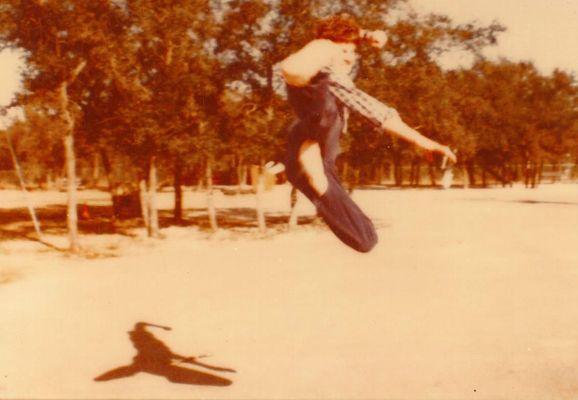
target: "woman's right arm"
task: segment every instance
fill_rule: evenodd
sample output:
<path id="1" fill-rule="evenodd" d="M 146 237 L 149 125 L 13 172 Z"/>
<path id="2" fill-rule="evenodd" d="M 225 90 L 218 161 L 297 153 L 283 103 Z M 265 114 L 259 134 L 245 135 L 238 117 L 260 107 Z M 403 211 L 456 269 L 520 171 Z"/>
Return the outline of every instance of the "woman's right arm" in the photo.
<path id="1" fill-rule="evenodd" d="M 400 117 L 394 117 L 384 121 L 382 125 L 383 129 L 396 135 L 428 151 L 437 152 L 446 156 L 450 160 L 455 163 L 457 162 L 457 158 L 454 152 L 447 146 L 442 145 L 435 141 L 421 134 L 421 133 L 407 125 Z"/>
<path id="2" fill-rule="evenodd" d="M 428 138 L 406 124 L 400 117 L 397 111 L 387 106 L 375 98 L 355 87 L 350 86 L 334 81 L 330 88 L 332 92 L 346 107 L 367 119 L 373 126 L 389 132 L 398 136 L 426 150 L 442 153 L 449 158 L 453 163 L 457 161 L 455 154 L 451 151 L 449 147 L 442 145 L 433 140 Z"/>
<path id="3" fill-rule="evenodd" d="M 331 41 L 323 39 L 318 39 L 310 42 L 304 47 L 281 62 L 281 71 L 285 80 L 289 85 L 301 87 L 307 85 L 313 77 L 315 77 L 320 70 L 327 66 L 331 65 L 336 54 L 337 46 Z"/>

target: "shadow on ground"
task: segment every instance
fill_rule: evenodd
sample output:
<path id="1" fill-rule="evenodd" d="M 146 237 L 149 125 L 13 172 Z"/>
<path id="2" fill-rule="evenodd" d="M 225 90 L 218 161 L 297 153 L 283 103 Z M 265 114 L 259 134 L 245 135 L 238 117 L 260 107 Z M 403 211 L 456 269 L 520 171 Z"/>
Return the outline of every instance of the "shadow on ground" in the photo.
<path id="1" fill-rule="evenodd" d="M 94 234 L 98 235 L 111 234 L 118 234 L 128 236 L 133 236 L 132 230 L 142 226 L 142 219 L 136 218 L 119 220 L 112 217 L 112 206 L 96 206 L 80 205 L 79 210 L 79 230 L 81 234 Z M 0 241 L 23 239 L 35 240 L 35 231 L 27 208 L 16 208 L 14 209 L 0 209 Z M 219 228 L 242 231 L 252 230 L 258 228 L 256 212 L 254 208 L 226 208 L 216 210 Z M 66 215 L 66 206 L 53 205 L 39 208 L 36 211 L 44 234 L 55 235 L 63 235 L 67 234 Z M 178 223 L 174 221 L 172 211 L 159 211 L 159 219 L 161 228 L 172 226 L 195 226 L 203 230 L 210 230 L 208 214 L 206 209 L 192 208 L 183 211 L 183 219 Z M 280 232 L 286 230 L 289 218 L 288 213 L 266 213 L 266 222 L 269 230 Z M 300 225 L 312 224 L 316 218 L 312 216 L 298 218 Z"/>
<path id="2" fill-rule="evenodd" d="M 549 201 L 544 201 L 526 200 L 522 200 L 520 201 L 516 201 L 517 203 L 528 204 L 539 204 L 558 205 L 578 205 L 578 202 L 569 202 Z"/>
<path id="3" fill-rule="evenodd" d="M 504 200 L 492 198 L 486 199 L 468 199 L 471 201 L 486 202 L 491 201 L 491 202 L 514 203 L 522 204 L 539 205 L 554 205 L 573 206 L 577 206 L 578 202 L 563 202 L 559 201 L 525 200 Z"/>
<path id="4" fill-rule="evenodd" d="M 222 208 L 217 210 L 217 218 L 219 227 L 226 229 L 237 230 L 247 230 L 251 228 L 258 229 L 256 210 L 253 208 Z M 187 209 L 185 217 L 182 222 L 176 225 L 183 226 L 197 226 L 202 229 L 210 230 L 208 214 L 206 209 Z M 265 213 L 267 228 L 277 231 L 283 231 L 287 230 L 289 215 L 288 213 Z M 170 211 L 160 213 L 161 225 L 166 226 L 175 225 Z M 304 225 L 313 223 L 316 219 L 314 216 L 299 217 L 299 225 Z"/>
<path id="5" fill-rule="evenodd" d="M 83 218 L 79 209 L 79 229 L 81 233 L 90 234 L 120 234 L 129 235 L 129 229 L 138 226 L 138 220 L 114 222 L 110 216 L 112 207 L 102 206 L 88 206 L 86 210 L 90 213 L 90 218 Z M 16 208 L 14 209 L 0 209 L 0 241 L 5 240 L 24 239 L 33 239 L 35 235 L 34 227 L 27 208 Z M 65 235 L 67 231 L 66 220 L 66 206 L 54 205 L 35 209 L 44 234 Z"/>
<path id="6" fill-rule="evenodd" d="M 102 374 L 93 380 L 101 382 L 132 377 L 139 373 L 146 373 L 163 377 L 173 383 L 209 386 L 228 386 L 232 384 L 231 380 L 203 371 L 184 367 L 179 363 L 186 363 L 194 367 L 221 373 L 236 373 L 233 369 L 211 365 L 197 361 L 204 356 L 190 357 L 183 356 L 173 353 L 167 345 L 147 330 L 148 326 L 168 330 L 172 328 L 141 322 L 137 322 L 132 330 L 128 332 L 131 341 L 137 352 L 131 364 L 120 366 Z"/>

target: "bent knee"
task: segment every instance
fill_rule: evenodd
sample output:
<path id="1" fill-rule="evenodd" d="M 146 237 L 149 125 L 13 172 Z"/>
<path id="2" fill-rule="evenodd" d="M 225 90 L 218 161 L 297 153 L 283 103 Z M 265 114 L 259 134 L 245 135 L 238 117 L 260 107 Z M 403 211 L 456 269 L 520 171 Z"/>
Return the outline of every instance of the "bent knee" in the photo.
<path id="1" fill-rule="evenodd" d="M 303 170 L 307 176 L 309 182 L 320 197 L 327 191 L 329 183 L 326 175 L 320 148 L 319 143 L 312 141 L 306 141 L 301 147 L 299 157 L 299 162 L 301 165 Z"/>

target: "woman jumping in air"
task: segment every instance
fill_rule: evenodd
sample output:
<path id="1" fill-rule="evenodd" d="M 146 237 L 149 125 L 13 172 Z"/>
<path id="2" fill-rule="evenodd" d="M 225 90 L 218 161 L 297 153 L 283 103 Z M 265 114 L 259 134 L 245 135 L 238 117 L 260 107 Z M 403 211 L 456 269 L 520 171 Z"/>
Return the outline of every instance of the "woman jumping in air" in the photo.
<path id="1" fill-rule="evenodd" d="M 338 238 L 357 251 L 368 252 L 377 244 L 377 236 L 373 224 L 348 195 L 338 180 L 335 164 L 339 151 L 339 137 L 344 130 L 347 110 L 358 113 L 379 129 L 395 134 L 429 151 L 438 152 L 455 162 L 457 158 L 450 149 L 424 136 L 403 122 L 396 111 L 355 87 L 351 76 L 353 67 L 357 60 L 356 46 L 364 41 L 377 48 L 382 48 L 386 42 L 386 34 L 382 31 L 367 32 L 360 28 L 350 15 L 339 15 L 319 22 L 315 39 L 281 62 L 281 72 L 287 84 L 288 98 L 297 115 L 297 119 L 290 127 L 285 169 L 289 181 L 312 201 L 321 216 Z"/>

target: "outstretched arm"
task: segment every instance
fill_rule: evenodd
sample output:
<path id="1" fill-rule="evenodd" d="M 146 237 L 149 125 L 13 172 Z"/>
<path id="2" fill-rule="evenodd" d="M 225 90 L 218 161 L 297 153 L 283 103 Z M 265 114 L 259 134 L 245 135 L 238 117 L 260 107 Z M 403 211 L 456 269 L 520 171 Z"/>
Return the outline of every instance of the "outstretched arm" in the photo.
<path id="1" fill-rule="evenodd" d="M 456 161 L 456 156 L 449 148 L 438 143 L 424 136 L 416 130 L 407 125 L 400 117 L 396 110 L 384 104 L 375 98 L 369 95 L 348 82 L 342 82 L 338 76 L 332 76 L 330 83 L 330 90 L 343 105 L 362 116 L 377 128 L 387 131 L 400 137 L 426 150 L 440 153 L 446 156 L 455 163 Z"/>
<path id="2" fill-rule="evenodd" d="M 457 159 L 456 155 L 451 150 L 448 146 L 444 146 L 433 140 L 428 138 L 409 126 L 399 117 L 394 117 L 385 120 L 381 126 L 383 129 L 396 135 L 428 151 L 437 152 L 442 154 L 455 163 Z"/>
<path id="3" fill-rule="evenodd" d="M 211 370 L 225 372 L 230 372 L 234 373 L 237 371 L 231 368 L 219 367 L 203 363 L 198 361 L 197 358 L 201 358 L 199 357 L 183 357 L 180 361 L 186 362 L 190 364 L 206 368 Z"/>

